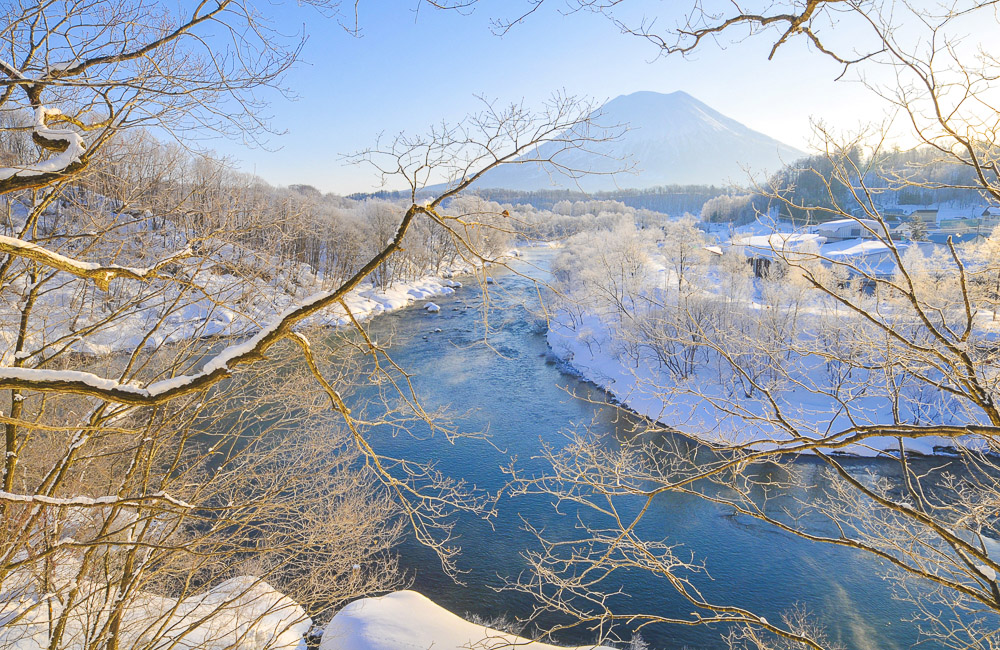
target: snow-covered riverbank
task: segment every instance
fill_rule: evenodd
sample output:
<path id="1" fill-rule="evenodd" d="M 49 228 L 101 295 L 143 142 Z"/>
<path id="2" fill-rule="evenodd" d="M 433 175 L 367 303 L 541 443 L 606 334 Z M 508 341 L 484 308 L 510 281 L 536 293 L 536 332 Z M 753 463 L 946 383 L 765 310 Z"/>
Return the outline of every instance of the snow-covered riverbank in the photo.
<path id="1" fill-rule="evenodd" d="M 352 602 L 341 610 L 325 629 L 319 650 L 425 650 L 429 648 L 436 650 L 466 650 L 473 648 L 488 650 L 517 647 L 526 650 L 560 650 L 558 646 L 537 642 L 467 621 L 441 607 L 426 597 L 414 591 L 404 590 L 376 598 L 367 598 Z M 602 646 L 584 646 L 596 650 L 611 650 Z"/>
<path id="2" fill-rule="evenodd" d="M 46 295 L 46 308 L 51 315 L 50 326 L 30 339 L 51 340 L 71 337 L 74 332 L 99 324 L 71 345 L 76 352 L 97 355 L 132 350 L 139 346 L 157 347 L 163 344 L 208 337 L 240 337 L 252 334 L 260 327 L 256 323 L 269 322 L 277 314 L 321 291 L 322 283 L 310 278 L 294 283 L 288 291 L 275 290 L 273 281 L 267 283 L 250 281 L 237 292 L 239 278 L 228 274 L 213 277 L 206 273 L 203 279 L 204 297 L 172 309 L 164 316 L 160 316 L 166 300 L 159 296 L 144 303 L 141 308 L 127 313 L 115 313 L 113 304 L 110 309 L 93 308 L 90 315 L 74 318 L 70 311 L 74 306 L 74 283 Z M 383 290 L 366 284 L 349 293 L 345 301 L 353 316 L 360 320 L 405 307 L 414 302 L 452 293 L 462 284 L 441 276 L 425 276 L 413 280 L 397 282 Z M 338 305 L 306 321 L 310 325 L 338 326 L 348 324 L 351 318 Z M 11 365 L 9 345 L 0 364 Z M 12 330 L 1 329 L 0 337 L 10 338 L 16 333 Z"/>
<path id="3" fill-rule="evenodd" d="M 141 605 L 128 608 L 123 613 L 122 637 L 123 647 L 141 646 L 151 630 L 160 629 L 161 647 L 206 650 L 305 650 L 305 636 L 313 624 L 300 606 L 261 580 L 245 576 L 231 579 L 201 594 L 177 601 L 150 593 L 144 595 Z M 537 642 L 463 619 L 416 592 L 403 590 L 380 597 L 359 599 L 342 608 L 324 629 L 320 640 L 320 650 L 462 650 L 473 648 L 484 650 L 517 647 L 527 650 L 562 650 L 558 646 Z M 26 582 L 19 599 L 9 600 L 0 610 L 0 647 L 9 650 L 42 650 L 49 645 L 49 613 Z M 82 616 L 68 616 L 64 649 L 84 649 L 88 621 Z M 108 596 L 97 582 L 81 585 L 88 598 L 97 600 Z M 603 647 L 584 646 L 575 650 L 611 650 Z"/>
<path id="4" fill-rule="evenodd" d="M 694 375 L 684 382 L 678 382 L 648 354 L 627 351 L 606 320 L 594 315 L 572 318 L 560 311 L 550 320 L 546 340 L 554 355 L 581 377 L 611 394 L 617 402 L 636 413 L 693 438 L 712 444 L 751 444 L 758 449 L 766 449 L 788 444 L 788 435 L 767 418 L 767 406 L 763 399 L 740 399 L 726 383 L 708 371 Z M 795 415 L 805 421 L 833 420 L 834 424 L 847 426 L 846 417 L 838 413 L 833 399 L 812 387 L 821 370 L 822 360 L 818 360 L 815 372 L 780 396 L 783 408 L 793 404 Z M 870 457 L 898 453 L 898 442 L 895 438 L 875 437 L 858 444 L 847 444 L 835 449 L 836 453 Z M 864 413 L 870 424 L 882 422 L 890 415 L 881 396 L 860 394 L 849 398 L 855 413 Z M 927 455 L 953 453 L 956 440 L 929 436 L 905 441 L 907 451 Z"/>

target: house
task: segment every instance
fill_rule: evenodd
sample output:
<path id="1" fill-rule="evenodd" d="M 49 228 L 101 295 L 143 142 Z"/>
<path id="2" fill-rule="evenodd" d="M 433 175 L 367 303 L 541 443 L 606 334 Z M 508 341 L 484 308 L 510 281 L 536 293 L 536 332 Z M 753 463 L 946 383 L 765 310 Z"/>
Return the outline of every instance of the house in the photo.
<path id="1" fill-rule="evenodd" d="M 935 225 L 937 222 L 939 210 L 935 208 L 936 209 L 919 209 L 915 210 L 908 215 L 908 221 L 920 221 L 928 225 Z"/>
<path id="2" fill-rule="evenodd" d="M 883 233 L 882 227 L 877 221 L 869 219 L 840 219 L 819 224 L 810 228 L 811 232 L 822 237 L 828 242 L 834 242 L 852 239 L 875 239 L 875 233 Z"/>
<path id="3" fill-rule="evenodd" d="M 985 233 L 989 233 L 998 226 L 1000 226 L 1000 207 L 988 207 L 981 213 L 980 224 L 980 230 Z"/>
<path id="4" fill-rule="evenodd" d="M 824 264 L 846 269 L 849 276 L 882 279 L 890 278 L 895 272 L 897 267 L 894 252 L 884 241 L 872 239 L 868 240 L 855 239 L 830 243 L 822 246 L 820 250 Z M 896 248 L 905 248 L 904 244 Z"/>
<path id="5" fill-rule="evenodd" d="M 980 219 L 976 218 L 954 218 L 950 219 L 941 219 L 938 223 L 937 233 L 959 235 L 978 231 L 980 227 Z"/>
<path id="6" fill-rule="evenodd" d="M 887 207 L 879 209 L 879 212 L 884 220 L 891 222 L 900 222 L 904 220 L 907 215 L 906 211 L 897 207 Z"/>
<path id="7" fill-rule="evenodd" d="M 809 258 L 815 258 L 819 249 L 825 242 L 825 238 L 814 233 L 775 233 L 768 235 L 760 235 L 737 237 L 732 240 L 732 248 L 741 251 L 747 258 L 748 262 L 753 268 L 755 276 L 761 277 L 767 273 L 774 261 L 779 260 L 803 260 Z"/>

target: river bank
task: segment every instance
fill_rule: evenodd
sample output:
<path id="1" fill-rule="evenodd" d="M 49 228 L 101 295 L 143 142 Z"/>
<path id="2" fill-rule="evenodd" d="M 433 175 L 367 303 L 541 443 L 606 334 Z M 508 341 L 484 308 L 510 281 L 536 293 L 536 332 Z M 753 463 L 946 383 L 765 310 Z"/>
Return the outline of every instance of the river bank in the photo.
<path id="1" fill-rule="evenodd" d="M 488 333 L 477 293 L 461 291 L 437 300 L 441 312 L 429 313 L 418 305 L 371 320 L 371 334 L 381 340 L 393 340 L 392 359 L 408 372 L 426 410 L 446 409 L 461 432 L 487 432 L 490 439 L 468 438 L 453 442 L 419 424 L 410 433 L 386 431 L 372 439 L 387 455 L 434 462 L 438 471 L 493 495 L 504 490 L 510 476 L 504 471 L 513 462 L 528 475 L 541 476 L 553 470 L 539 455 L 544 446 L 560 450 L 575 435 L 592 436 L 611 449 L 628 443 L 642 423 L 624 410 L 606 406 L 615 398 L 574 374 L 548 348 L 546 316 L 535 281 L 548 281 L 547 270 L 552 250 L 524 249 L 512 272 L 501 268 L 492 272 Z M 814 543 L 769 528 L 696 496 L 664 492 L 651 503 L 644 517 L 642 533 L 674 544 L 677 551 L 705 564 L 706 573 L 697 584 L 707 598 L 739 604 L 773 621 L 803 605 L 845 646 L 862 650 L 903 650 L 921 639 L 914 624 L 898 624 L 916 614 L 912 603 L 895 599 L 878 562 L 851 550 Z M 566 502 L 559 508 L 545 495 L 528 494 L 500 499 L 490 520 L 459 512 L 455 518 L 454 543 L 463 549 L 458 562 L 460 584 L 442 570 L 434 554 L 410 537 L 399 547 L 400 565 L 413 579 L 412 588 L 464 618 L 528 617 L 539 603 L 530 592 L 512 588 L 510 583 L 529 570 L 525 554 L 540 550 L 540 543 L 525 522 L 542 526 L 551 538 L 577 539 L 580 510 Z M 612 599 L 620 612 L 644 611 L 684 618 L 692 609 L 663 576 L 636 571 L 615 574 L 611 581 L 626 594 Z M 663 626 L 644 627 L 642 637 L 652 650 L 726 649 L 720 626 Z M 898 480 L 898 462 L 860 458 L 843 460 L 851 472 Z M 818 490 L 827 489 L 829 480 L 816 459 L 802 458 L 793 465 Z M 568 646 L 592 644 L 598 632 L 584 627 L 564 628 L 553 642 Z M 567 623 L 567 618 L 544 612 L 535 622 L 539 628 Z M 791 501 L 809 498 L 809 490 L 791 487 L 777 497 Z M 353 395 L 352 409 L 378 397 L 374 390 Z M 692 444 L 664 431 L 661 444 Z M 622 517 L 636 515 L 637 503 L 622 503 Z M 625 645 L 631 640 L 632 629 L 616 630 Z M 919 467 L 936 461 L 925 459 L 913 465 Z M 756 468 L 764 477 L 769 467 Z"/>

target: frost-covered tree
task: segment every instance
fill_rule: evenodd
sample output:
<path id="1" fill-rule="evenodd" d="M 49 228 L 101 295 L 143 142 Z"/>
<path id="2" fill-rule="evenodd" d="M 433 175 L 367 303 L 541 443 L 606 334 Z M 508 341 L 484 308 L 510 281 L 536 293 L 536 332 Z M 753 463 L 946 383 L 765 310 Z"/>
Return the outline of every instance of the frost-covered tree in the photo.
<path id="1" fill-rule="evenodd" d="M 299 648 L 310 617 L 322 617 L 344 600 L 392 587 L 398 579 L 389 550 L 405 525 L 451 567 L 450 514 L 455 508 L 480 512 L 481 501 L 429 467 L 379 453 L 371 432 L 420 420 L 454 434 L 420 407 L 400 371 L 362 326 L 352 292 L 387 271 L 386 283 L 433 262 L 405 248 L 422 230 L 436 257 L 448 246 L 478 265 L 494 260 L 507 235 L 490 231 L 508 216 L 449 211 L 446 204 L 492 167 L 532 153 L 541 141 L 555 140 L 565 152 L 586 142 L 566 135 L 584 127 L 591 110 L 569 97 L 556 97 L 538 112 L 492 103 L 460 124 L 372 148 L 358 158 L 403 175 L 412 187 L 406 203 L 377 205 L 377 220 L 366 206 L 326 204 L 314 191 L 271 189 L 258 179 L 233 173 L 217 160 L 158 143 L 149 134 L 166 132 L 182 143 L 206 131 L 252 138 L 267 131 L 258 104 L 295 59 L 299 43 L 272 32 L 258 7 L 232 0 L 170 5 L 149 0 L 11 3 L 0 10 L 0 72 L 5 80 L 0 96 L 0 197 L 5 211 L 0 234 L 0 411 L 4 436 L 0 478 L 0 646 L 24 648 Z M 351 390 L 358 378 L 397 389 L 386 417 L 366 420 L 350 408 Z M 447 189 L 417 202 L 417 191 L 442 177 Z M 346 225 L 335 246 L 320 232 L 326 224 Z M 313 329 L 322 324 L 346 325 L 336 332 Z"/>
<path id="2" fill-rule="evenodd" d="M 705 297 L 732 314 L 721 327 L 703 326 L 693 313 L 685 320 L 698 339 L 663 328 L 649 335 L 650 342 L 693 343 L 703 356 L 687 373 L 663 372 L 655 355 L 634 364 L 643 409 L 664 418 L 665 427 L 707 444 L 695 446 L 661 434 L 616 447 L 580 434 L 562 451 L 546 451 L 552 470 L 547 476 L 516 475 L 520 488 L 581 505 L 584 531 L 570 543 L 539 533 L 542 543 L 526 555 L 533 569 L 519 585 L 539 597 L 545 608 L 571 614 L 585 625 L 709 624 L 729 627 L 732 647 L 836 647 L 836 643 L 801 615 L 770 621 L 716 589 L 703 589 L 700 558 L 643 528 L 642 517 L 668 491 L 699 496 L 738 516 L 814 542 L 848 548 L 881 561 L 899 596 L 913 602 L 920 632 L 934 645 L 959 648 L 996 648 L 1000 617 L 997 455 L 1000 451 L 1000 386 L 997 367 L 993 257 L 949 242 L 930 256 L 896 237 L 880 200 L 886 190 L 942 188 L 1000 201 L 995 134 L 998 119 L 996 46 L 959 38 L 971 20 L 998 28 L 993 2 L 901 3 L 890 0 L 852 3 L 811 1 L 716 5 L 688 3 L 674 15 L 666 7 L 656 21 L 630 23 L 629 2 L 575 2 L 578 7 L 608 15 L 622 28 L 649 39 L 666 54 L 694 53 L 714 40 L 770 39 L 772 54 L 796 38 L 855 71 L 912 126 L 912 135 L 938 167 L 924 178 L 919 164 L 900 174 L 883 166 L 885 133 L 845 138 L 820 130 L 820 158 L 802 163 L 756 191 L 782 214 L 808 215 L 812 222 L 851 219 L 866 237 L 865 251 L 829 252 L 789 245 L 782 234 L 759 247 L 782 273 L 756 281 L 754 290 L 730 301 L 723 288 L 740 283 L 738 274 L 703 285 Z M 617 598 L 620 574 L 640 570 L 682 596 L 686 605 L 675 612 L 658 611 Z M 892 471 L 865 474 L 844 460 L 843 453 L 875 456 Z M 941 165 L 974 174 L 975 183 L 940 182 Z M 812 466 L 797 460 L 805 453 L 821 464 L 826 489 L 813 493 Z M 773 498 L 796 486 L 811 497 L 790 503 Z M 890 76 L 868 75 L 869 65 L 892 70 Z M 947 457 L 917 462 L 916 455 L 944 452 Z"/>
<path id="3" fill-rule="evenodd" d="M 586 312 L 600 314 L 611 311 L 627 318 L 635 314 L 640 298 L 640 292 L 648 283 L 649 272 L 648 255 L 653 246 L 646 233 L 635 228 L 630 219 L 622 218 L 609 229 L 600 228 L 578 234 L 570 238 L 553 263 L 555 286 L 560 292 L 581 304 Z"/>

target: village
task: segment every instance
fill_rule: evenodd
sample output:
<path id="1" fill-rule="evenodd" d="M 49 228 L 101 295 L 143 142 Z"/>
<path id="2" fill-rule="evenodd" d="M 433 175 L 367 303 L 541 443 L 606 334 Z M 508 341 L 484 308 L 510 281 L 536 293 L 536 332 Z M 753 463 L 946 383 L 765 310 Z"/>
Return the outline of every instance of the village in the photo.
<path id="1" fill-rule="evenodd" d="M 812 224 L 796 225 L 777 219 L 777 215 L 763 216 L 755 223 L 734 230 L 727 241 L 715 231 L 722 245 L 708 247 L 709 252 L 721 255 L 727 250 L 737 251 L 747 257 L 757 278 L 767 274 L 776 260 L 818 258 L 828 265 L 835 264 L 848 269 L 849 275 L 870 280 L 892 278 L 898 267 L 892 247 L 900 253 L 916 248 L 929 263 L 938 266 L 937 272 L 947 272 L 955 269 L 949 245 L 953 245 L 959 250 L 986 242 L 1000 223 L 1000 209 L 993 207 L 946 207 L 902 206 L 883 210 L 874 219 L 860 210 L 858 216 Z"/>

